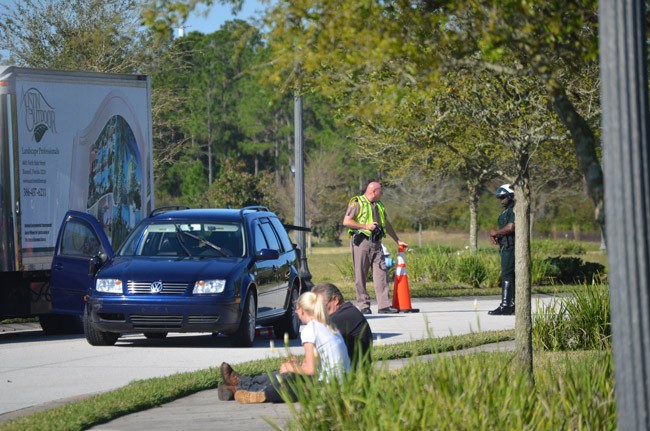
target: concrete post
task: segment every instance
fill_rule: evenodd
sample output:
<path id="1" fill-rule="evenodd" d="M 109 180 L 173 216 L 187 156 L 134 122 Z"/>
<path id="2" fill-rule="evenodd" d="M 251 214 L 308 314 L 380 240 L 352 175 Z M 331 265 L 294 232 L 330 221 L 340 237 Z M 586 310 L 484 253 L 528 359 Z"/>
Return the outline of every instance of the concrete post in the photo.
<path id="1" fill-rule="evenodd" d="M 648 119 L 648 87 L 646 47 L 645 5 L 643 0 L 599 0 L 599 31 L 603 126 L 603 152 L 609 283 L 610 287 L 618 426 L 620 430 L 650 430 L 648 407 L 650 403 L 650 219 L 650 169 Z"/>

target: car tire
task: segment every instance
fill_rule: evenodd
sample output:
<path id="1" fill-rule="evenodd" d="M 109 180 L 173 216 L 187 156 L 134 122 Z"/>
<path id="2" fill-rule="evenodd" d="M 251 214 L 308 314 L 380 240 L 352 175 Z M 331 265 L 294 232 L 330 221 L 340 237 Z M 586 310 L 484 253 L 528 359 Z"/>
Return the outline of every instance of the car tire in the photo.
<path id="1" fill-rule="evenodd" d="M 235 347 L 251 347 L 254 341 L 256 329 L 256 304 L 253 292 L 250 288 L 247 293 L 246 300 L 242 312 L 240 324 L 236 332 L 231 335 L 230 336 L 231 345 Z"/>
<path id="2" fill-rule="evenodd" d="M 88 343 L 93 346 L 110 346 L 115 344 L 120 335 L 121 334 L 116 333 L 106 332 L 97 330 L 93 325 L 90 318 L 88 314 L 88 309 L 86 307 L 83 321 L 84 331 L 85 337 Z"/>
<path id="3" fill-rule="evenodd" d="M 291 340 L 298 338 L 301 323 L 295 311 L 296 306 L 300 295 L 297 285 L 294 285 L 291 291 L 287 310 L 282 318 L 277 322 L 273 324 L 275 339 L 283 339 L 286 332 Z"/>
<path id="4" fill-rule="evenodd" d="M 163 339 L 167 337 L 168 333 L 166 332 L 146 332 L 142 334 L 148 339 Z"/>

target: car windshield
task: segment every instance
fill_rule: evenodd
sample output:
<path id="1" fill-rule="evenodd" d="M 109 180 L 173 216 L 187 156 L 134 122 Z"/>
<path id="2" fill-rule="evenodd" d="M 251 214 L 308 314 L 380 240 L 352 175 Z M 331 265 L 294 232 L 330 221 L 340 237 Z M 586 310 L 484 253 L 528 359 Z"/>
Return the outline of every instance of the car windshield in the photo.
<path id="1" fill-rule="evenodd" d="M 185 222 L 174 222 L 167 221 L 152 223 L 143 223 L 130 235 L 118 252 L 118 256 L 149 256 L 172 257 L 242 257 L 245 251 L 244 241 L 241 224 L 237 223 Z"/>

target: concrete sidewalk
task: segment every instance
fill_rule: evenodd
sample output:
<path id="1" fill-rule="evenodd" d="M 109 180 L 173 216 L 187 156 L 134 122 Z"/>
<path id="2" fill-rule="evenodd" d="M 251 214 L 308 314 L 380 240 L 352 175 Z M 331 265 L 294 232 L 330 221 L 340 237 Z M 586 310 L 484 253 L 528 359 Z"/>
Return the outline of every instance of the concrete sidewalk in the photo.
<path id="1" fill-rule="evenodd" d="M 211 429 L 222 429 L 232 431 L 265 430 L 274 430 L 273 424 L 284 430 L 291 417 L 291 408 L 300 408 L 297 403 L 292 406 L 285 404 L 241 404 L 235 401 L 219 401 L 217 395 L 217 389 L 197 393 L 174 401 L 156 408 L 128 415 L 89 429 L 99 431 L 139 431 L 144 430 L 171 431 L 203 431 Z M 485 345 L 448 354 L 466 354 L 479 352 L 512 351 L 514 347 L 514 341 Z M 411 359 L 402 359 L 386 361 L 376 366 L 386 366 L 391 370 L 401 368 L 413 360 L 424 361 L 432 360 L 436 355 L 426 355 Z"/>

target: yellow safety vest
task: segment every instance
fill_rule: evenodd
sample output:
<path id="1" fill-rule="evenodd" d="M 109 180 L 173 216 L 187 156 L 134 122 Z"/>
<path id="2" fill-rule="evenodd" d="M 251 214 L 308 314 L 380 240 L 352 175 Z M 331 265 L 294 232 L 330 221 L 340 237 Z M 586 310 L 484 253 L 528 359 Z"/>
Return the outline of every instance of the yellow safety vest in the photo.
<path id="1" fill-rule="evenodd" d="M 374 222 L 373 217 L 372 204 L 365 195 L 360 195 L 352 198 L 349 204 L 351 205 L 357 201 L 359 205 L 359 212 L 355 218 L 355 221 L 362 224 L 368 224 Z M 376 205 L 378 209 L 380 217 L 380 225 L 385 233 L 385 207 L 381 201 L 376 201 Z M 362 233 L 368 237 L 373 233 L 369 230 L 365 229 L 348 229 L 348 236 L 352 236 L 356 232 Z"/>

